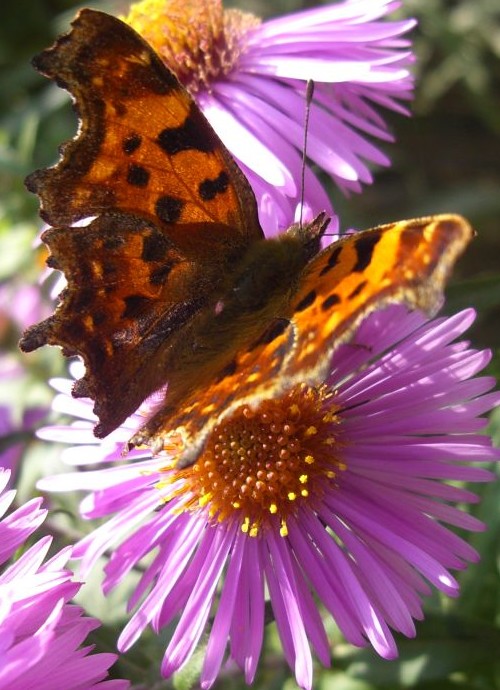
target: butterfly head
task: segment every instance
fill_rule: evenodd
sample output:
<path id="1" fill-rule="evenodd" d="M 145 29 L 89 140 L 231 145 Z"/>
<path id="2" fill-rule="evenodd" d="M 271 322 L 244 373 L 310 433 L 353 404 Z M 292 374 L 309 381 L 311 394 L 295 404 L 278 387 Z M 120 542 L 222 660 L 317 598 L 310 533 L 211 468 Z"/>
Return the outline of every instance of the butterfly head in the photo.
<path id="1" fill-rule="evenodd" d="M 321 248 L 321 241 L 329 224 L 331 219 L 326 212 L 321 212 L 309 223 L 295 223 L 288 229 L 286 235 L 298 240 L 303 249 L 304 254 L 304 258 L 306 262 L 313 258 L 318 253 Z"/>

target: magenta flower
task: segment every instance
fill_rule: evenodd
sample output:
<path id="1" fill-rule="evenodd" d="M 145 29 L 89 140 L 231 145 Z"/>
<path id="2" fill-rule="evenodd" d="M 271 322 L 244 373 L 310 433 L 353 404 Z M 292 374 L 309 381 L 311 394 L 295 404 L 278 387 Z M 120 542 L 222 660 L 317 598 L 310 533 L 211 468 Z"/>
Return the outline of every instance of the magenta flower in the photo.
<path id="1" fill-rule="evenodd" d="M 0 336 L 4 336 L 3 341 L 3 348 L 0 354 L 0 467 L 11 469 L 10 482 L 15 482 L 18 465 L 28 444 L 32 439 L 33 430 L 47 414 L 50 405 L 33 404 L 32 399 L 26 395 L 27 373 L 20 360 L 7 352 L 9 341 L 17 341 L 22 332 L 32 323 L 48 317 L 50 313 L 49 304 L 45 301 L 39 287 L 26 282 L 17 274 L 14 278 L 0 285 Z"/>
<path id="2" fill-rule="evenodd" d="M 413 80 L 408 68 L 413 60 L 410 41 L 403 37 L 415 24 L 414 20 L 380 21 L 402 4 L 397 0 L 347 0 L 263 22 L 252 15 L 236 10 L 223 10 L 220 0 L 212 0 L 201 3 L 191 0 L 144 0 L 133 5 L 126 20 L 150 43 L 190 91 L 220 137 L 238 161 L 256 193 L 262 225 L 267 235 L 288 226 L 300 200 L 306 81 L 314 80 L 315 88 L 309 126 L 307 156 L 342 189 L 357 192 L 372 180 L 370 164 L 388 166 L 389 160 L 370 140 L 392 141 L 391 136 L 379 111 L 380 107 L 407 114 L 403 103 L 411 98 Z M 311 169 L 307 167 L 305 179 L 305 203 L 311 209 L 331 212 L 331 204 L 323 188 Z"/>
<path id="3" fill-rule="evenodd" d="M 48 406 L 25 407 L 21 415 L 19 409 L 19 401 L 14 402 L 16 396 L 14 392 L 18 391 L 21 386 L 25 373 L 17 360 L 5 354 L 0 354 L 0 390 L 3 400 L 8 399 L 8 403 L 0 403 L 0 467 L 11 471 L 10 482 L 14 482 L 19 464 L 26 449 L 26 445 L 32 438 L 35 426 L 39 426 L 41 421 L 48 414 Z"/>
<path id="4" fill-rule="evenodd" d="M 369 643 L 385 659 L 398 655 L 392 629 L 411 637 L 415 635 L 414 620 L 423 618 L 422 598 L 431 593 L 431 586 L 450 596 L 458 596 L 458 585 L 450 570 L 464 569 L 478 554 L 449 527 L 478 531 L 485 526 L 457 506 L 476 501 L 476 496 L 457 482 L 490 482 L 491 472 L 475 464 L 498 460 L 499 454 L 482 431 L 487 421 L 481 416 L 500 401 L 492 378 L 475 376 L 489 361 L 489 352 L 472 350 L 466 342 L 456 341 L 475 319 L 472 310 L 429 321 L 396 305 L 368 316 L 356 333 L 353 343 L 336 350 L 324 388 L 314 389 L 298 386 L 252 410 L 242 407 L 216 427 L 197 463 L 180 471 L 164 456 L 153 457 L 136 449 L 122 465 L 43 479 L 42 488 L 59 491 L 88 490 L 80 510 L 85 518 L 108 519 L 75 547 L 74 556 L 81 559 L 85 574 L 108 549 L 113 553 L 105 569 L 104 592 L 113 590 L 144 557 L 154 552 L 128 605 L 135 611 L 119 638 L 119 650 L 127 650 L 149 624 L 156 632 L 178 620 L 161 665 L 166 678 L 187 663 L 205 631 L 209 633 L 201 679 L 203 689 L 214 683 L 227 650 L 250 683 L 254 678 L 263 641 L 265 599 L 269 598 L 286 658 L 301 688 L 312 688 L 312 649 L 323 664 L 330 664 L 330 647 L 315 600 L 320 599 L 350 643 L 361 646 Z M 82 419 L 72 426 L 44 429 L 44 437 L 69 443 L 65 459 L 73 464 L 121 461 L 121 444 L 131 433 L 125 427 L 100 444 L 92 435 L 91 402 L 69 399 L 70 382 L 59 382 L 58 406 Z"/>
<path id="5" fill-rule="evenodd" d="M 8 326 L 12 326 L 20 333 L 34 322 L 47 317 L 50 312 L 49 305 L 45 303 L 39 287 L 23 281 L 17 278 L 0 285 L 0 321 L 5 324 L 4 327 Z"/>
<path id="6" fill-rule="evenodd" d="M 64 567 L 72 549 L 66 548 L 44 563 L 51 541 L 51 537 L 43 537 L 0 573 L 0 690 L 25 690 L 32 687 L 38 690 L 90 690 L 95 687 L 110 690 L 123 690 L 130 686 L 126 680 L 105 680 L 109 668 L 117 657 L 113 654 L 90 654 L 92 646 L 81 646 L 90 631 L 100 626 L 97 620 L 82 615 L 82 609 L 69 603 L 81 586 L 72 580 L 72 573 Z M 6 563 L 44 521 L 47 511 L 41 508 L 41 499 L 33 499 L 4 518 L 0 523 L 0 565 Z M 10 472 L 0 468 L 0 517 L 4 515 L 14 498 L 16 491 L 5 491 Z"/>

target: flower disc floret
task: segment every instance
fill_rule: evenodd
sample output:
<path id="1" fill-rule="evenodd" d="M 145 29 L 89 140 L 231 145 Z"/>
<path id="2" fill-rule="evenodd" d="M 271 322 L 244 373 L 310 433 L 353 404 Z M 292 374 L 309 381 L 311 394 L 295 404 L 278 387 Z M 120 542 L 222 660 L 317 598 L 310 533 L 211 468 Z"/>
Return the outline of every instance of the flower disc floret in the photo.
<path id="1" fill-rule="evenodd" d="M 246 404 L 216 426 L 201 457 L 193 466 L 188 484 L 194 495 L 198 497 L 198 505 L 209 506 L 210 515 L 221 522 L 236 513 L 243 532 L 255 537 L 272 519 L 273 526 L 279 518 L 282 536 L 287 535 L 286 520 L 290 514 L 294 514 L 304 502 L 314 502 L 334 480 L 342 466 L 334 447 L 338 444 L 338 421 L 331 403 L 331 394 L 325 385 L 321 389 L 299 384 L 282 397 L 263 401 L 255 409 Z"/>
<path id="2" fill-rule="evenodd" d="M 145 0 L 131 6 L 130 11 L 125 20 L 146 39 L 189 91 L 194 94 L 202 88 L 210 93 L 213 81 L 223 78 L 234 69 L 245 46 L 245 37 L 249 31 L 260 24 L 260 20 L 252 14 L 235 9 L 224 10 L 220 0 Z"/>

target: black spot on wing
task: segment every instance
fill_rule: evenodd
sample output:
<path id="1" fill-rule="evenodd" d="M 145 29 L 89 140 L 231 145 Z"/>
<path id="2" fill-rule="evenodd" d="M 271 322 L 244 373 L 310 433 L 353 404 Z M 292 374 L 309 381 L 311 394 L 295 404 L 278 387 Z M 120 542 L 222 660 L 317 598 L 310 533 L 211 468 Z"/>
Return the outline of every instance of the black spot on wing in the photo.
<path id="1" fill-rule="evenodd" d="M 122 318 L 127 319 L 136 319 L 142 314 L 144 310 L 150 303 L 149 299 L 141 295 L 131 295 L 125 298 L 125 308 L 122 314 Z"/>
<path id="2" fill-rule="evenodd" d="M 169 240 L 162 234 L 158 232 L 153 232 L 144 237 L 141 257 L 145 262 L 160 261 L 164 260 L 171 246 Z"/>
<path id="3" fill-rule="evenodd" d="M 120 268 L 116 261 L 104 261 L 102 264 L 102 271 L 103 279 L 109 284 L 104 286 L 105 289 L 108 293 L 113 290 L 115 286 L 109 285 L 110 282 L 115 282 L 116 278 L 120 271 Z"/>
<path id="4" fill-rule="evenodd" d="M 326 264 L 320 272 L 319 275 L 322 276 L 326 274 L 335 267 L 337 263 L 342 250 L 342 246 L 336 246 L 331 252 L 329 256 Z"/>
<path id="5" fill-rule="evenodd" d="M 141 137 L 137 134 L 132 134 L 122 139 L 122 148 L 124 152 L 128 155 L 132 154 L 136 150 L 140 147 L 142 141 Z"/>
<path id="6" fill-rule="evenodd" d="M 113 235 L 109 235 L 103 238 L 103 248 L 109 251 L 114 251 L 112 250 L 120 249 L 125 243 L 125 239 L 117 234 Z"/>
<path id="7" fill-rule="evenodd" d="M 248 350 L 251 351 L 261 345 L 266 345 L 271 343 L 281 335 L 283 334 L 290 324 L 290 320 L 283 318 L 277 318 L 272 323 L 264 332 L 253 344 Z"/>
<path id="8" fill-rule="evenodd" d="M 295 308 L 296 313 L 304 310 L 313 304 L 316 298 L 317 294 L 315 290 L 313 289 L 302 298 Z"/>
<path id="9" fill-rule="evenodd" d="M 128 112 L 127 106 L 122 102 L 116 99 L 111 103 L 113 103 L 113 107 L 116 115 L 120 118 L 125 118 Z"/>
<path id="10" fill-rule="evenodd" d="M 180 127 L 162 129 L 157 138 L 157 142 L 164 152 L 169 155 L 174 155 L 182 151 L 191 150 L 195 150 L 203 152 L 212 152 L 216 146 L 216 142 L 213 136 L 210 136 L 206 127 L 200 126 L 200 120 L 192 104 L 190 113 L 183 123 Z"/>
<path id="11" fill-rule="evenodd" d="M 171 271 L 173 267 L 173 263 L 169 263 L 156 269 L 150 274 L 149 281 L 151 285 L 162 285 L 166 282 Z"/>
<path id="12" fill-rule="evenodd" d="M 138 187 L 146 187 L 148 184 L 150 178 L 150 174 L 143 166 L 135 164 L 131 164 L 128 169 L 127 174 L 127 182 L 132 185 Z"/>
<path id="13" fill-rule="evenodd" d="M 76 313 L 80 312 L 87 311 L 94 305 L 95 299 L 95 290 L 87 288 L 82 288 L 74 293 L 71 306 L 72 306 L 72 310 Z M 84 282 L 90 283 L 90 280 Z"/>
<path id="14" fill-rule="evenodd" d="M 98 327 L 105 323 L 107 321 L 108 315 L 105 311 L 99 310 L 95 310 L 93 314 L 93 318 L 94 326 Z"/>
<path id="15" fill-rule="evenodd" d="M 356 262 L 352 269 L 353 272 L 362 272 L 371 262 L 374 250 L 381 238 L 381 231 L 373 231 L 369 233 L 362 233 L 355 241 L 354 245 L 357 256 Z"/>
<path id="16" fill-rule="evenodd" d="M 236 360 L 233 360 L 227 364 L 219 373 L 215 382 L 219 383 L 228 377 L 234 375 L 237 368 L 237 364 Z"/>
<path id="17" fill-rule="evenodd" d="M 205 201 L 212 201 L 217 195 L 225 192 L 229 185 L 229 177 L 226 171 L 222 170 L 216 179 L 206 179 L 201 182 L 198 189 L 201 198 Z"/>
<path id="18" fill-rule="evenodd" d="M 182 200 L 166 195 L 158 198 L 155 206 L 156 214 L 160 220 L 166 223 L 174 223 L 178 221 L 180 217 L 184 203 Z"/>
<path id="19" fill-rule="evenodd" d="M 408 256 L 417 250 L 421 242 L 421 233 L 416 230 L 414 225 L 410 225 L 401 232 L 399 240 L 400 247 L 399 254 L 401 256 Z"/>
<path id="20" fill-rule="evenodd" d="M 334 293 L 330 295 L 325 299 L 321 305 L 321 307 L 323 311 L 328 311 L 334 306 L 340 303 L 340 298 L 338 294 Z"/>
<path id="21" fill-rule="evenodd" d="M 363 281 L 348 295 L 347 299 L 352 299 L 360 294 L 364 289 L 368 283 L 368 281 Z"/>

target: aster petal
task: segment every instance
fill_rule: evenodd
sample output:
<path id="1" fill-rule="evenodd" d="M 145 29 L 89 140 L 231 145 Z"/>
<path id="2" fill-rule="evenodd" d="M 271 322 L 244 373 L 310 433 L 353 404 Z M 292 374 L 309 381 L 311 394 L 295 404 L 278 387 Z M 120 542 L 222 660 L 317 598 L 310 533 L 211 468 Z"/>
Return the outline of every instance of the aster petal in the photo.
<path id="1" fill-rule="evenodd" d="M 75 545 L 73 556 L 77 558 L 82 558 L 81 570 L 84 575 L 91 570 L 100 556 L 114 543 L 129 530 L 131 525 L 139 524 L 159 503 L 159 496 L 152 492 L 146 491 L 136 495 L 135 500 L 126 504 L 120 513 Z"/>
<path id="2" fill-rule="evenodd" d="M 330 578 L 334 575 L 343 591 L 344 600 L 351 610 L 353 616 L 359 620 L 360 627 L 378 653 L 385 658 L 395 658 L 397 654 L 395 643 L 387 625 L 363 590 L 348 560 L 345 555 L 326 533 L 324 529 L 324 524 L 329 525 L 331 513 L 324 513 L 322 509 L 319 515 L 321 522 L 309 514 L 304 514 L 307 529 L 324 556 Z M 336 519 L 334 515 L 334 524 Z"/>
<path id="3" fill-rule="evenodd" d="M 380 18 L 401 6 L 401 2 L 392 0 L 378 0 L 374 3 L 367 0 L 352 0 L 350 2 L 315 8 L 304 11 L 289 14 L 283 17 L 269 20 L 259 27 L 259 40 L 263 36 L 272 36 L 274 40 L 282 33 L 288 33 L 302 30 L 306 27 L 315 26 L 323 26 L 329 22 L 334 26 L 341 21 L 354 24 L 370 22 Z M 412 26 L 415 23 L 410 20 Z"/>
<path id="4" fill-rule="evenodd" d="M 288 562 L 283 562 L 280 556 L 278 540 L 274 539 L 271 532 L 267 537 L 266 542 L 261 542 L 261 554 L 277 626 L 286 659 L 288 663 L 294 670 L 296 680 L 300 687 L 310 690 L 312 683 L 312 660 L 305 628 L 302 619 L 296 596 L 297 592 L 294 580 L 294 574 Z"/>
<path id="5" fill-rule="evenodd" d="M 52 441 L 62 443 L 89 444 L 94 440 L 93 425 L 82 422 L 81 425 L 76 425 L 69 427 L 62 428 L 59 426 L 47 426 L 37 431 L 37 437 L 43 440 Z"/>
<path id="6" fill-rule="evenodd" d="M 68 409 L 68 396 L 66 395 L 55 396 L 53 403 L 53 408 L 57 411 L 66 414 L 70 414 L 76 417 L 89 420 L 95 424 L 98 420 L 97 416 L 93 413 L 92 409 L 89 405 L 88 402 L 76 399 L 70 399 L 70 405 Z"/>
<path id="7" fill-rule="evenodd" d="M 234 615 L 238 585 L 241 575 L 246 538 L 240 533 L 236 537 L 232 550 L 225 580 L 207 646 L 201 677 L 201 686 L 205 689 L 210 688 L 216 680 L 223 659 L 229 632 Z"/>
<path id="8" fill-rule="evenodd" d="M 277 543 L 281 548 L 283 561 L 287 560 L 294 573 L 294 580 L 297 588 L 296 597 L 301 610 L 301 614 L 307 634 L 307 637 L 316 655 L 324 666 L 330 666 L 330 647 L 322 620 L 319 614 L 317 606 L 313 598 L 308 585 L 304 579 L 303 572 L 297 560 L 292 560 L 292 553 L 285 544 L 281 541 Z"/>
<path id="9" fill-rule="evenodd" d="M 137 633 L 142 631 L 147 623 L 157 617 L 157 630 L 174 617 L 191 592 L 196 578 L 196 572 L 193 567 L 186 573 L 187 566 L 195 553 L 195 558 L 202 561 L 207 545 L 203 543 L 197 551 L 202 535 L 202 525 L 190 519 L 185 518 L 176 522 L 171 541 L 166 544 L 162 542 L 161 551 L 149 569 L 145 572 L 130 601 L 130 606 L 134 605 L 154 580 L 154 587 L 144 601 L 140 608 L 125 628 L 119 640 L 119 649 L 126 649 L 135 641 Z"/>
<path id="10" fill-rule="evenodd" d="M 208 541 L 210 546 L 205 566 L 201 571 L 197 581 L 183 611 L 179 622 L 168 646 L 162 664 L 162 674 L 167 678 L 176 670 L 182 666 L 192 653 L 201 636 L 209 614 L 215 590 L 235 536 L 233 530 L 209 530 L 205 533 L 204 541 Z"/>
<path id="11" fill-rule="evenodd" d="M 296 190 L 295 183 L 287 168 L 283 166 L 279 158 L 273 154 L 271 149 L 262 143 L 263 137 L 254 136 L 253 130 L 245 126 L 228 110 L 218 107 L 214 98 L 205 97 L 203 104 L 203 110 L 216 132 L 223 133 L 227 145 L 235 156 L 245 165 L 254 170 L 261 169 L 263 178 L 268 184 L 281 188 L 287 193 L 294 194 Z"/>
<path id="12" fill-rule="evenodd" d="M 263 642 L 264 624 L 264 589 L 263 568 L 260 560 L 258 544 L 257 540 L 246 540 L 237 596 L 235 614 L 232 619 L 230 636 L 231 654 L 240 667 L 244 669 L 246 683 L 253 683 Z"/>
<path id="13" fill-rule="evenodd" d="M 332 615 L 345 638 L 352 644 L 363 647 L 366 643 L 360 631 L 359 621 L 349 608 L 344 602 L 344 592 L 337 587 L 334 579 L 329 577 L 327 566 L 322 552 L 317 547 L 310 535 L 303 530 L 303 526 L 294 520 L 289 523 L 289 538 L 299 561 L 303 564 L 304 570 L 322 601 Z"/>
<path id="14" fill-rule="evenodd" d="M 130 684 L 118 679 L 109 684 L 105 680 L 108 669 L 117 657 L 113 654 L 90 654 L 93 648 L 80 646 L 88 633 L 100 625 L 97 620 L 82 617 L 82 610 L 67 603 L 79 590 L 81 584 L 72 580 L 72 573 L 65 567 L 71 552 L 71 546 L 60 551 L 48 560 L 44 560 L 53 538 L 45 536 L 28 548 L 0 574 L 0 690 L 22 690 L 35 686 L 41 690 L 90 690 L 95 687 L 125 690 Z M 0 532 L 5 538 L 3 555 L 9 555 L 7 551 L 24 544 L 25 539 L 33 533 L 45 517 L 47 511 L 40 509 L 40 499 L 34 499 L 9 515 L 0 522 Z M 7 503 L 11 501 L 13 492 L 8 492 Z M 9 475 L 1 473 L 0 481 Z M 13 534 L 14 541 L 8 541 Z"/>
<path id="15" fill-rule="evenodd" d="M 16 549 L 23 544 L 28 538 L 40 525 L 45 519 L 47 511 L 41 509 L 42 499 L 33 499 L 28 502 L 6 517 L 0 523 L 0 564 L 3 563 L 13 555 Z M 0 498 L 0 514 L 3 514 L 6 509 L 10 506 L 15 495 L 15 491 L 10 491 Z M 11 473 L 5 472 L 3 477 L 8 477 Z"/>
<path id="16" fill-rule="evenodd" d="M 345 501 L 341 496 L 336 496 L 331 505 L 332 515 L 340 515 L 345 521 L 362 534 L 366 534 L 404 555 L 405 559 L 427 578 L 435 587 L 444 591 L 450 596 L 456 596 L 458 588 L 458 583 L 438 561 L 415 543 L 419 541 L 419 535 L 409 525 L 405 525 L 403 530 L 398 522 L 398 534 L 387 526 L 393 522 L 381 506 L 374 507 L 356 495 L 352 490 L 349 494 L 349 502 Z M 407 537 L 401 536 L 401 531 L 407 534 Z M 378 519 L 376 525 L 374 517 Z"/>
<path id="17" fill-rule="evenodd" d="M 393 628 L 400 631 L 409 637 L 415 637 L 415 627 L 409 610 L 407 601 L 398 590 L 396 583 L 391 580 L 391 571 L 386 568 L 384 563 L 377 558 L 377 550 L 364 545 L 363 541 L 343 524 L 338 518 L 335 522 L 335 533 L 344 545 L 347 551 L 351 553 L 357 566 L 357 572 L 360 582 L 372 601 L 376 602 L 378 608 L 384 612 L 384 617 Z"/>
<path id="18" fill-rule="evenodd" d="M 11 474 L 11 470 L 4 467 L 0 467 L 0 517 L 3 515 L 8 506 L 4 502 L 9 500 L 4 497 L 10 493 L 4 491 L 9 481 Z"/>
<path id="19" fill-rule="evenodd" d="M 247 95 L 241 87 L 238 101 L 234 97 L 230 102 L 232 88 L 228 93 L 227 101 L 243 121 L 248 121 L 269 142 L 280 140 L 280 157 L 284 160 L 288 159 L 288 166 L 294 167 L 300 162 L 296 152 L 302 145 L 304 138 L 304 125 L 290 115 L 304 110 L 304 95 L 291 90 L 279 84 L 269 84 L 269 80 L 253 76 L 246 79 L 246 85 L 252 88 L 252 96 Z M 308 133 L 308 155 L 323 168 L 335 175 L 347 180 L 367 179 L 369 175 L 368 170 L 352 152 L 352 145 L 356 138 L 353 133 L 348 145 L 344 145 L 342 138 L 336 142 L 334 148 L 327 143 L 331 140 L 331 119 L 323 110 L 312 107 L 310 118 L 311 127 Z M 285 157 L 284 142 L 291 144 Z M 290 195 L 298 192 L 296 188 L 287 190 Z M 224 87 L 219 87 L 219 93 L 224 97 Z M 292 151 L 295 151 L 295 166 L 292 161 Z"/>

